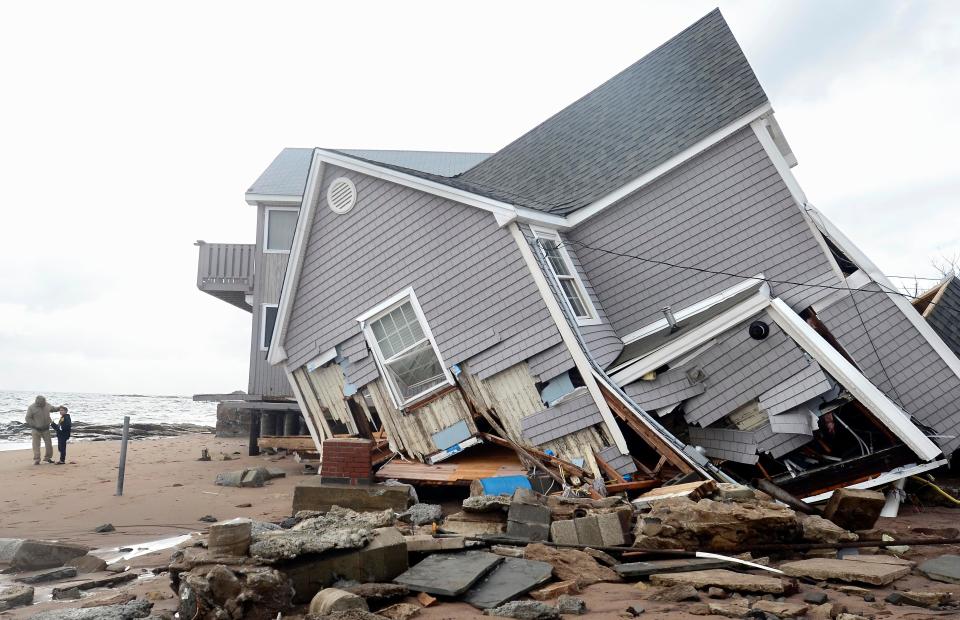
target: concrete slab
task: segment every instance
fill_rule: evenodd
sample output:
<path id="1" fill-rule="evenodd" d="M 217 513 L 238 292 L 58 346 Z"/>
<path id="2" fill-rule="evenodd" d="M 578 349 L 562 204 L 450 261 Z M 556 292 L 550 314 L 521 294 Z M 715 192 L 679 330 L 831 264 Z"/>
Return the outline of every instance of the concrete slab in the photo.
<path id="1" fill-rule="evenodd" d="M 904 566 L 910 568 L 915 566 L 917 562 L 881 553 L 876 555 L 867 555 L 861 554 L 845 556 L 839 559 L 853 561 Z"/>
<path id="2" fill-rule="evenodd" d="M 496 607 L 521 595 L 550 580 L 553 570 L 552 565 L 542 562 L 506 557 L 496 568 L 467 591 L 461 600 L 480 609 L 486 609 Z"/>
<path id="3" fill-rule="evenodd" d="M 795 577 L 805 577 L 821 580 L 832 579 L 846 582 L 865 583 L 878 586 L 887 585 L 908 574 L 910 570 L 910 566 L 895 565 L 870 562 L 861 562 L 850 559 L 845 560 L 815 558 L 785 563 L 779 567 L 785 574 Z"/>
<path id="4" fill-rule="evenodd" d="M 727 591 L 748 592 L 758 592 L 776 594 L 782 594 L 785 590 L 784 584 L 780 578 L 761 575 L 754 575 L 738 573 L 723 569 L 705 570 L 651 575 L 650 580 L 654 585 L 670 586 L 681 585 L 689 585 L 701 590 L 712 586 L 722 588 Z"/>
<path id="5" fill-rule="evenodd" d="M 949 554 L 927 560 L 918 566 L 918 570 L 929 578 L 938 581 L 948 583 L 960 584 L 960 555 L 955 555 Z"/>
<path id="6" fill-rule="evenodd" d="M 656 574 L 665 574 L 679 572 L 687 572 L 693 570 L 706 570 L 729 567 L 732 563 L 724 560 L 694 558 L 684 559 L 671 559 L 625 563 L 614 566 L 614 570 L 623 578 L 641 578 Z"/>
<path id="7" fill-rule="evenodd" d="M 425 592 L 429 594 L 454 597 L 461 595 L 504 560 L 502 556 L 480 551 L 467 551 L 462 553 L 440 554 L 431 555 L 396 578 L 392 581 L 406 586 L 414 591 Z"/>
<path id="8" fill-rule="evenodd" d="M 310 510 L 326 512 L 334 505 L 352 509 L 360 512 L 390 509 L 396 512 L 403 512 L 407 510 L 410 500 L 410 486 L 403 484 L 393 485 L 351 486 L 322 483 L 318 476 L 297 484 L 295 488 L 292 508 L 294 514 L 301 510 Z"/>

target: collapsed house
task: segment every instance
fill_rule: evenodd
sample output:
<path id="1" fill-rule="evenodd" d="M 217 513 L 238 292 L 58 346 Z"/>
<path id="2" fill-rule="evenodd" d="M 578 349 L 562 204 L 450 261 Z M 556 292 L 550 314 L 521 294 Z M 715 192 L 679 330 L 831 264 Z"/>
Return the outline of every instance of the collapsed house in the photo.
<path id="1" fill-rule="evenodd" d="M 769 479 L 803 498 L 853 483 L 868 486 L 941 465 L 958 445 L 955 429 L 960 421 L 960 359 L 865 254 L 808 201 L 790 170 L 797 163 L 761 85 L 719 11 L 712 12 L 634 64 L 494 154 L 285 149 L 247 193 L 248 202 L 298 211 L 266 359 L 288 379 L 316 446 L 337 435 L 382 439 L 398 457 L 380 473 L 415 481 L 435 463 L 455 461 L 494 437 L 575 463 L 602 477 L 654 484 L 684 476 L 725 480 Z M 403 462 L 403 476 L 388 468 Z"/>

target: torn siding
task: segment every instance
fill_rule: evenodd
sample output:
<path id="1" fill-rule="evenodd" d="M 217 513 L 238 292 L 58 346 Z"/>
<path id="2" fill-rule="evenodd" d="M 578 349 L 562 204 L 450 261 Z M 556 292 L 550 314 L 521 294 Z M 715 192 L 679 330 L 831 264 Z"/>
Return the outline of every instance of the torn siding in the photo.
<path id="1" fill-rule="evenodd" d="M 948 456 L 960 443 L 957 430 L 960 426 L 960 380 L 926 340 L 913 326 L 895 303 L 873 282 L 861 288 L 855 304 L 850 294 L 844 294 L 836 301 L 818 312 L 818 317 L 866 376 L 892 400 L 924 424 L 947 436 L 935 440 Z"/>
<path id="2" fill-rule="evenodd" d="M 761 427 L 753 432 L 757 441 L 757 447 L 759 451 L 769 453 L 772 458 L 780 458 L 792 451 L 805 445 L 813 440 L 813 436 L 804 434 L 779 434 L 774 432 L 770 424 Z"/>
<path id="3" fill-rule="evenodd" d="M 771 429 L 774 433 L 813 435 L 815 414 L 812 410 L 805 408 L 804 408 L 783 413 L 769 418 L 769 422 Z"/>
<path id="4" fill-rule="evenodd" d="M 642 408 L 649 411 L 676 405 L 685 400 L 701 394 L 705 391 L 704 383 L 700 381 L 692 381 L 683 367 L 658 374 L 653 381 L 638 380 L 623 387 L 624 391 Z"/>
<path id="5" fill-rule="evenodd" d="M 567 397 L 551 407 L 524 417 L 521 421 L 521 425 L 523 437 L 534 445 L 541 445 L 564 436 L 591 426 L 602 423 L 602 418 L 598 408 L 592 397 L 586 388 L 580 388 Z"/>
<path id="6" fill-rule="evenodd" d="M 541 382 L 545 382 L 575 367 L 575 364 L 572 357 L 567 349 L 565 343 L 561 343 L 554 346 L 533 356 L 527 361 L 531 375 L 537 377 Z"/>
<path id="7" fill-rule="evenodd" d="M 478 406 L 493 409 L 510 440 L 523 444 L 521 425 L 522 418 L 532 412 L 540 410 L 543 406 L 539 393 L 525 363 L 521 363 L 485 379 L 480 379 L 472 375 L 472 369 L 469 364 L 464 367 L 464 371 L 460 376 L 460 381 Z"/>
<path id="8" fill-rule="evenodd" d="M 365 338 L 358 325 L 357 332 L 338 348 L 341 356 L 345 358 L 345 382 L 359 389 L 378 378 L 379 374 L 375 359 L 369 349 Z"/>
<path id="9" fill-rule="evenodd" d="M 303 375 L 308 382 L 317 399 L 330 413 L 334 419 L 344 424 L 352 434 L 357 432 L 356 425 L 344 395 L 344 375 L 341 367 L 334 362 L 310 372 L 303 368 Z"/>
<path id="10" fill-rule="evenodd" d="M 740 274 L 763 273 L 773 280 L 842 285 L 829 260 L 753 132 L 749 127 L 736 133 L 604 211 L 578 225 L 568 235 L 611 324 L 621 337 L 661 318 L 661 308 L 669 304 L 677 311 L 740 283 L 740 278 L 705 273 L 609 254 L 601 249 L 676 264 Z M 829 290 L 773 284 L 774 293 L 798 310 L 829 294 Z"/>
<path id="11" fill-rule="evenodd" d="M 542 450 L 551 450 L 560 458 L 572 462 L 579 458 L 584 459 L 588 469 L 593 469 L 593 453 L 601 450 L 611 443 L 604 435 L 600 424 L 575 431 L 571 433 L 546 442 L 537 447 Z"/>
<path id="12" fill-rule="evenodd" d="M 785 381 L 759 395 L 759 407 L 772 416 L 776 416 L 815 398 L 831 390 L 834 385 L 815 360 L 810 360 L 810 364 L 803 370 L 793 375 Z"/>
<path id="13" fill-rule="evenodd" d="M 716 343 L 684 366 L 689 369 L 697 368 L 704 373 L 704 393 L 689 399 L 684 408 L 686 421 L 691 424 L 707 426 L 719 420 L 741 406 L 760 397 L 763 393 L 791 380 L 796 375 L 805 371 L 812 362 L 801 348 L 781 330 L 765 311 L 746 320 L 718 338 Z M 748 327 L 754 320 L 761 320 L 769 326 L 769 335 L 763 340 L 755 340 L 748 334 Z"/>
<path id="14" fill-rule="evenodd" d="M 755 432 L 730 429 L 690 427 L 690 443 L 702 447 L 709 457 L 747 464 L 755 464 L 759 458 L 757 454 L 758 444 Z"/>
<path id="15" fill-rule="evenodd" d="M 289 367 L 298 367 L 318 353 L 348 340 L 357 330 L 357 317 L 408 286 L 414 289 L 446 366 L 471 360 L 479 376 L 489 376 L 559 343 L 560 337 L 510 234 L 497 225 L 491 213 L 334 166 L 326 166 L 302 269 L 285 341 Z M 348 213 L 337 215 L 327 207 L 324 197 L 329 183 L 342 175 L 352 180 L 357 188 L 357 203 Z"/>
<path id="16" fill-rule="evenodd" d="M 598 451 L 598 456 L 602 459 L 622 476 L 635 473 L 637 469 L 633 459 L 628 455 L 622 455 L 615 446 L 610 446 Z"/>

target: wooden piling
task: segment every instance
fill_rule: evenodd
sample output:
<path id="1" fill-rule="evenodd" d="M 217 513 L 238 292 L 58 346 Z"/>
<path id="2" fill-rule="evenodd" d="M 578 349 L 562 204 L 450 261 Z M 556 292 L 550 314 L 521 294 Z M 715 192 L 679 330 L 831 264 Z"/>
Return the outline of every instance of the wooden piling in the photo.
<path id="1" fill-rule="evenodd" d="M 122 496 L 124 483 L 125 469 L 125 465 L 129 433 L 129 426 L 130 416 L 124 416 L 121 444 L 120 457 L 116 495 L 117 496 Z"/>

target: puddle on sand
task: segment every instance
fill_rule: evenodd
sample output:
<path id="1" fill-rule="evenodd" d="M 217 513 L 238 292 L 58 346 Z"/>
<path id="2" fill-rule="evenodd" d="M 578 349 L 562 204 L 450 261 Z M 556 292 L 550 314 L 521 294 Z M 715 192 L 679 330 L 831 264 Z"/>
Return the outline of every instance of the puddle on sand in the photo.
<path id="1" fill-rule="evenodd" d="M 126 545 L 122 548 L 129 548 L 133 550 L 129 551 L 121 551 L 115 547 L 99 549 L 92 551 L 91 554 L 100 557 L 110 564 L 123 560 L 128 560 L 158 551 L 174 547 L 187 541 L 194 535 L 191 533 L 148 542 Z"/>

